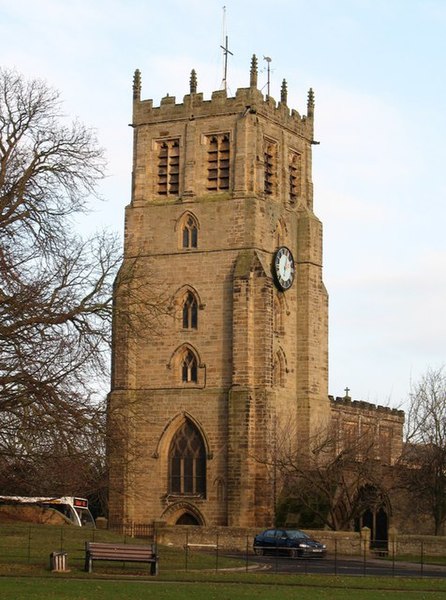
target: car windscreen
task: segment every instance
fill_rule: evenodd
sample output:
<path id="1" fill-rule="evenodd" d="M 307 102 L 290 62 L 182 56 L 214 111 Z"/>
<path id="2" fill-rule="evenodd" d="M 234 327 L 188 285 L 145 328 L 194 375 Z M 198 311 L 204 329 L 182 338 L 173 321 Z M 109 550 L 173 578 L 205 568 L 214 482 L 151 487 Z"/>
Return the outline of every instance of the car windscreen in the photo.
<path id="1" fill-rule="evenodd" d="M 309 536 L 302 531 L 298 530 L 287 530 L 286 533 L 288 537 L 293 539 L 304 538 L 309 538 Z"/>

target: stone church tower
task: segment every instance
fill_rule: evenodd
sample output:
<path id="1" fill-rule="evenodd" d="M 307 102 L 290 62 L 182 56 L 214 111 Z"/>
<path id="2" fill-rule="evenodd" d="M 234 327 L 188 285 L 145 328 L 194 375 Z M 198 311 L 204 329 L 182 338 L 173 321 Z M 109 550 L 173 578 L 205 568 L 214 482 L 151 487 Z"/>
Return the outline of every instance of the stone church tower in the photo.
<path id="1" fill-rule="evenodd" d="M 271 525 L 277 491 L 271 461 L 280 434 L 307 452 L 312 435 L 329 423 L 330 405 L 328 394 L 328 300 L 322 277 L 322 225 L 313 212 L 312 160 L 314 96 L 309 90 L 306 116 L 288 108 L 286 82 L 282 84 L 280 103 L 262 94 L 257 87 L 257 59 L 253 56 L 249 87 L 238 89 L 234 98 L 217 90 L 208 101 L 197 90 L 196 72 L 191 73 L 190 92 L 180 104 L 171 96 L 164 97 L 158 107 L 140 97 L 140 72 L 135 73 L 133 91 L 134 149 L 132 199 L 126 210 L 124 261 L 116 283 L 112 388 L 109 398 L 109 425 L 116 442 L 110 445 L 110 521 L 145 523 L 158 519 L 173 523 L 244 526 Z M 131 325 L 144 303 L 144 290 L 157 291 L 172 299 L 167 314 L 160 316 L 158 331 L 150 333 Z M 139 294 L 137 302 L 131 299 L 135 289 Z"/>

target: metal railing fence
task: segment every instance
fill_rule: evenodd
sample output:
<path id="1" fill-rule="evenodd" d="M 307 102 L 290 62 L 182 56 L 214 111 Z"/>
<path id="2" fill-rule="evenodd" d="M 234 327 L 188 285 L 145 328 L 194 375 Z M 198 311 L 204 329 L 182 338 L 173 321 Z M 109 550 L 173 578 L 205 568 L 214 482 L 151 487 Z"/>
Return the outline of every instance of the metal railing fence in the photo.
<path id="1" fill-rule="evenodd" d="M 213 536 L 205 537 L 185 526 L 184 530 L 177 528 L 175 543 L 164 540 L 158 546 L 160 572 L 205 570 L 219 572 L 235 571 L 244 572 L 255 570 L 266 575 L 270 573 L 325 574 L 339 575 L 343 574 L 400 576 L 406 574 L 419 577 L 446 577 L 446 559 L 442 556 L 441 543 L 436 547 L 434 542 L 412 542 L 413 551 L 409 554 L 402 554 L 397 543 L 382 543 L 376 552 L 352 538 L 350 547 L 346 546 L 345 537 L 341 543 L 331 537 L 324 540 L 323 531 L 317 540 L 329 546 L 326 557 L 290 557 L 290 548 L 279 544 L 275 547 L 264 547 L 264 556 L 258 556 L 253 549 L 253 536 L 235 536 L 232 540 L 218 532 Z M 25 564 L 48 568 L 50 554 L 57 552 L 66 553 L 69 568 L 83 570 L 86 541 L 97 541 L 121 543 L 145 543 L 156 539 L 156 532 L 152 525 L 118 524 L 109 529 L 90 529 L 37 525 L 5 525 L 0 525 L 0 564 L 16 565 Z M 113 569 L 132 569 L 139 573 L 146 570 L 143 565 L 113 564 Z"/>

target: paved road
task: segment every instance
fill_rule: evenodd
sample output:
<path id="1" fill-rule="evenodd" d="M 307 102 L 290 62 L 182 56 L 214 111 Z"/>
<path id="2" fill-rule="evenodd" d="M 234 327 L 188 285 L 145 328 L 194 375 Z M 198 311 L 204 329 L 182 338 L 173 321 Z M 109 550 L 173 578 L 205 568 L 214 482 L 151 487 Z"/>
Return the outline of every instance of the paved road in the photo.
<path id="1" fill-rule="evenodd" d="M 322 574 L 382 576 L 417 577 L 425 577 L 446 578 L 446 566 L 426 565 L 411 563 L 405 563 L 389 560 L 370 558 L 362 559 L 358 557 L 339 557 L 335 558 L 330 555 L 323 559 L 292 559 L 288 557 L 261 556 L 249 556 L 248 565 L 256 564 L 262 565 L 269 571 L 273 572 L 303 574 Z M 242 557 L 237 554 L 237 558 Z"/>

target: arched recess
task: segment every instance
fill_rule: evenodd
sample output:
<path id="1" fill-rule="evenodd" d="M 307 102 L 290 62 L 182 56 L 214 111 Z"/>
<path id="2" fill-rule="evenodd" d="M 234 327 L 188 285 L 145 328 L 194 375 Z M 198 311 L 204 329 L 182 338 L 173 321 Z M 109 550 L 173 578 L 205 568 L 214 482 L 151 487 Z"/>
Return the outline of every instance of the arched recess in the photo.
<path id="1" fill-rule="evenodd" d="M 178 385 L 200 385 L 202 382 L 204 365 L 202 365 L 198 351 L 191 345 L 186 343 L 179 346 L 172 354 L 168 364 L 168 368 L 173 370 L 174 376 L 174 382 Z"/>
<path id="2" fill-rule="evenodd" d="M 202 307 L 201 299 L 197 291 L 192 286 L 184 285 L 175 293 L 175 310 L 177 321 L 182 329 L 198 329 L 199 311 Z"/>
<path id="3" fill-rule="evenodd" d="M 284 351 L 280 347 L 276 352 L 274 356 L 273 371 L 273 383 L 274 387 L 284 387 L 286 378 L 287 366 L 286 357 Z"/>
<path id="4" fill-rule="evenodd" d="M 359 531 L 364 527 L 370 528 L 370 542 L 372 548 L 387 549 L 388 539 L 389 518 L 391 515 L 391 507 L 389 499 L 386 493 L 374 485 L 366 484 L 359 489 L 356 502 L 359 507 L 359 515 L 355 521 L 355 530 Z"/>
<path id="5" fill-rule="evenodd" d="M 166 521 L 170 525 L 194 525 L 205 526 L 206 524 L 204 516 L 196 506 L 190 502 L 184 501 L 180 501 L 172 504 L 164 510 L 161 516 L 161 519 Z"/>
<path id="6" fill-rule="evenodd" d="M 288 233 L 285 220 L 284 220 L 282 216 L 278 221 L 276 226 L 275 233 L 275 239 L 277 247 L 281 246 L 286 245 L 287 233 Z"/>
<path id="7" fill-rule="evenodd" d="M 177 221 L 175 227 L 178 237 L 178 247 L 187 250 L 198 248 L 199 242 L 199 232 L 200 226 L 197 218 L 191 211 L 185 211 Z"/>
<path id="8" fill-rule="evenodd" d="M 274 294 L 273 313 L 273 323 L 274 333 L 278 335 L 284 335 L 284 317 L 286 308 L 283 294 L 276 293 Z"/>
<path id="9" fill-rule="evenodd" d="M 220 477 L 217 477 L 214 481 L 214 487 L 216 491 L 217 501 L 222 501 L 226 500 L 226 484 L 224 479 Z"/>

